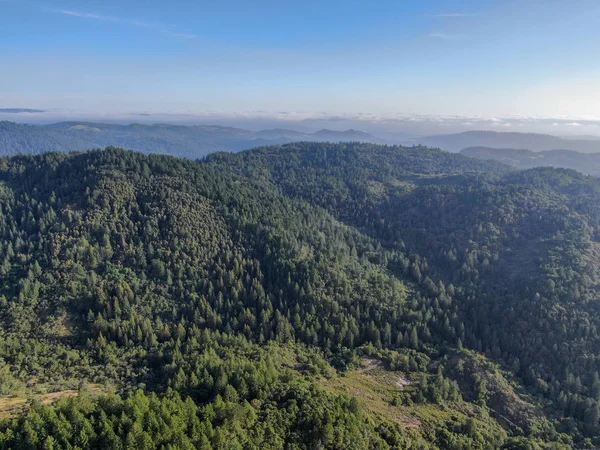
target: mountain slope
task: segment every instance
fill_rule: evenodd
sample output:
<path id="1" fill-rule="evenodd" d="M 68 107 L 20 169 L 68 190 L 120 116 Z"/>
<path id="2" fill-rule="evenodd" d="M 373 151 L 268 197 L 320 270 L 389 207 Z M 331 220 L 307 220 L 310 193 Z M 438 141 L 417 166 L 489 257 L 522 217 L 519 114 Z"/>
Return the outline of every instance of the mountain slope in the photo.
<path id="1" fill-rule="evenodd" d="M 0 448 L 110 448 L 114 447 L 247 448 L 592 448 L 600 443 L 600 379 L 598 375 L 597 246 L 600 182 L 572 171 L 545 169 L 517 172 L 504 165 L 421 147 L 408 148 L 359 144 L 298 143 L 231 154 L 214 154 L 199 162 L 154 155 L 147 156 L 112 148 L 103 151 L 0 158 L 0 388 L 5 398 L 0 399 Z M 38 404 L 59 398 L 55 405 Z"/>
<path id="2" fill-rule="evenodd" d="M 406 251 L 415 262 L 412 275 L 433 293 L 450 292 L 456 315 L 456 329 L 446 336 L 501 361 L 518 376 L 531 392 L 551 402 L 553 411 L 579 421 L 581 430 L 588 433 L 597 428 L 599 366 L 597 357 L 599 316 L 597 307 L 599 266 L 597 232 L 599 221 L 600 181 L 573 171 L 551 169 L 511 172 L 506 167 L 477 162 L 439 151 L 363 145 L 291 144 L 286 146 L 254 150 L 237 155 L 212 155 L 206 160 L 210 164 L 276 185 L 285 194 L 319 204 L 345 223 L 355 227 L 379 242 L 383 249 Z"/>
<path id="3" fill-rule="evenodd" d="M 600 153 L 600 139 L 595 140 L 575 138 L 564 138 L 545 134 L 487 131 L 469 131 L 467 132 L 446 135 L 430 136 L 417 139 L 420 144 L 434 147 L 438 147 L 451 152 L 458 152 L 467 147 L 510 148 L 519 149 L 528 149 L 532 151 L 543 151 L 564 149 L 586 153 Z"/>
<path id="4" fill-rule="evenodd" d="M 262 145 L 279 144 L 295 141 L 353 141 L 376 142 L 376 138 L 366 133 L 354 130 L 342 131 L 324 130 L 314 133 L 306 133 L 279 129 L 254 132 L 236 128 L 217 126 L 183 126 L 162 124 L 150 125 L 137 124 L 121 125 L 81 122 L 64 122 L 48 125 L 26 125 L 9 122 L 0 122 L 0 156 L 8 156 L 18 154 L 36 154 L 55 151 L 66 152 L 102 148 L 109 146 L 118 146 L 146 153 L 159 153 L 196 159 L 217 151 L 239 151 Z"/>
<path id="5" fill-rule="evenodd" d="M 505 149 L 490 148 L 484 147 L 470 147 L 462 150 L 460 153 L 470 157 L 487 160 L 495 160 L 512 166 L 519 169 L 527 169 L 537 167 L 548 167 L 546 166 L 558 167 L 576 170 L 583 173 L 596 176 L 600 175 L 600 153 L 583 153 L 567 150 L 554 150 L 537 152 L 533 152 L 529 150 Z"/>
<path id="6" fill-rule="evenodd" d="M 524 396 L 523 407 L 507 408 L 509 398 L 524 395 L 509 373 L 476 362 L 482 357 L 456 348 L 448 337 L 455 320 L 451 295 L 431 292 L 428 281 L 414 275 L 420 263 L 400 250 L 387 251 L 375 240 L 339 222 L 323 209 L 281 194 L 277 188 L 190 161 L 111 150 L 0 159 L 0 323 L 0 386 L 6 402 L 0 401 L 0 411 L 9 416 L 0 425 L 0 448 L 70 447 L 97 448 L 174 445 L 184 448 L 450 448 L 485 448 L 519 441 L 542 442 L 556 438 L 523 428 L 552 426 L 534 403 Z M 344 382 L 345 375 L 379 392 L 377 397 L 355 395 Z M 499 166 L 457 157 L 468 169 Z M 498 379 L 504 387 L 488 407 L 485 392 L 493 390 Z M 37 403 L 52 396 L 62 399 L 53 407 Z M 33 398 L 24 415 L 9 405 L 26 405 Z M 368 374 L 362 364 L 375 364 L 378 370 Z M 500 413 L 515 425 L 507 425 L 493 416 Z M 404 384 L 390 386 L 388 380 L 405 380 Z"/>

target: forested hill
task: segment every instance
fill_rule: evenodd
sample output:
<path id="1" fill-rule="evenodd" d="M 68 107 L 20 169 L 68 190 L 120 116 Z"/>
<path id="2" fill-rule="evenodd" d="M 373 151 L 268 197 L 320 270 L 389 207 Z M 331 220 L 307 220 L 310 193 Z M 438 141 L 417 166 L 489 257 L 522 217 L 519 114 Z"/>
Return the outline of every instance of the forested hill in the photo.
<path id="1" fill-rule="evenodd" d="M 217 151 L 235 152 L 263 145 L 281 144 L 296 141 L 336 141 L 379 142 L 377 138 L 367 133 L 356 130 L 337 131 L 324 129 L 313 133 L 282 129 L 261 130 L 256 132 L 232 127 L 204 125 L 187 126 L 167 124 L 132 124 L 126 125 L 84 122 L 62 122 L 46 125 L 30 125 L 4 121 L 0 121 L 0 156 L 11 156 L 19 154 L 39 154 L 47 152 L 69 152 L 103 148 L 107 146 L 118 146 L 148 154 L 164 154 L 195 159 Z"/>
<path id="2" fill-rule="evenodd" d="M 303 144 L 258 149 L 238 154 L 215 154 L 199 162 L 114 149 L 65 155 L 60 153 L 0 158 L 0 448 L 338 449 L 435 448 L 452 449 L 593 448 L 600 445 L 600 379 L 598 375 L 597 242 L 599 181 L 571 171 L 548 169 L 517 172 L 505 166 L 430 149 L 353 144 Z"/>
<path id="3" fill-rule="evenodd" d="M 527 169 L 537 167 L 545 167 L 549 166 L 573 169 L 583 173 L 596 176 L 600 175 L 600 153 L 584 153 L 568 150 L 554 150 L 535 152 L 528 150 L 496 148 L 478 147 L 468 147 L 459 152 L 467 156 L 487 160 L 495 160 L 520 169 Z"/>
<path id="4" fill-rule="evenodd" d="M 270 183 L 286 195 L 319 204 L 340 220 L 376 240 L 383 249 L 404 251 L 419 262 L 411 274 L 430 288 L 431 295 L 451 291 L 459 330 L 456 337 L 463 344 L 505 364 L 533 394 L 548 399 L 554 412 L 566 419 L 562 422 L 596 427 L 599 415 L 598 312 L 598 240 L 600 180 L 569 170 L 543 168 L 520 172 L 508 171 L 491 163 L 483 165 L 439 151 L 362 145 L 291 145 L 258 149 L 238 155 L 215 154 L 206 159 L 209 164 Z"/>
<path id="5" fill-rule="evenodd" d="M 563 149 L 584 153 L 598 153 L 600 149 L 600 138 L 596 136 L 568 137 L 562 137 L 545 134 L 510 132 L 498 132 L 486 130 L 470 131 L 453 134 L 432 136 L 417 138 L 417 142 L 424 145 L 438 147 L 448 151 L 457 152 L 469 147 L 482 147 L 504 149 L 528 149 L 535 152 Z"/>

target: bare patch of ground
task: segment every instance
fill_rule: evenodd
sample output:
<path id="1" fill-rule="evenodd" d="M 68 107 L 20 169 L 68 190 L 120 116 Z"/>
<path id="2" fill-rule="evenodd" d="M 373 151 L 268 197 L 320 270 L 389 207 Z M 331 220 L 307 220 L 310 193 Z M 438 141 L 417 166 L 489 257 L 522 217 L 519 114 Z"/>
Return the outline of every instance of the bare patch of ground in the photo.
<path id="1" fill-rule="evenodd" d="M 383 366 L 383 362 L 381 360 L 373 358 L 365 358 L 361 360 L 362 368 L 358 370 L 358 373 L 365 373 L 372 370 Z"/>
<path id="2" fill-rule="evenodd" d="M 19 396 L 10 396 L 0 397 L 0 418 L 6 418 L 13 417 L 25 411 L 34 399 L 45 405 L 49 405 L 54 403 L 60 399 L 66 397 L 66 398 L 76 396 L 79 394 L 79 390 L 65 390 L 56 392 L 34 395 L 29 397 Z M 103 386 L 93 384 L 88 386 L 88 390 L 94 395 L 98 395 L 104 392 Z"/>
<path id="3" fill-rule="evenodd" d="M 396 386 L 400 388 L 400 390 L 404 390 L 406 387 L 411 385 L 412 383 L 412 382 L 400 376 L 396 382 Z"/>

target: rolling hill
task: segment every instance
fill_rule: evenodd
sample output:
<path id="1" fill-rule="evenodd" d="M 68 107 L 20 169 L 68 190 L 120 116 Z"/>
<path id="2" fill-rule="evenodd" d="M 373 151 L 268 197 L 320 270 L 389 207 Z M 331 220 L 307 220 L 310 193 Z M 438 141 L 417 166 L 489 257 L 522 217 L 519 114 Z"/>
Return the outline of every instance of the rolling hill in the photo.
<path id="1" fill-rule="evenodd" d="M 527 149 L 535 152 L 553 150 L 570 150 L 585 153 L 600 153 L 600 138 L 565 138 L 544 134 L 509 132 L 481 131 L 470 131 L 461 133 L 425 137 L 416 139 L 420 144 L 439 148 L 456 153 L 468 147 L 482 147 L 508 149 Z"/>
<path id="2" fill-rule="evenodd" d="M 600 377 L 598 296 L 600 181 L 573 171 L 548 168 L 517 171 L 506 165 L 427 148 L 306 142 L 259 148 L 238 153 L 215 153 L 198 162 L 159 155 L 145 155 L 114 148 L 66 155 L 60 153 L 0 158 L 0 424 L 0 448 L 253 448 L 294 449 L 437 448 L 450 449 L 593 448 L 600 444 Z"/>
<path id="3" fill-rule="evenodd" d="M 528 150 L 506 149 L 500 149 L 481 147 L 470 147 L 462 150 L 460 153 L 467 156 L 487 160 L 495 160 L 519 169 L 527 169 L 537 167 L 544 167 L 548 166 L 571 169 L 587 174 L 596 176 L 600 175 L 600 153 L 582 153 L 569 150 L 554 150 L 535 152 Z"/>
<path id="4" fill-rule="evenodd" d="M 237 128 L 217 126 L 185 126 L 160 124 L 152 125 L 134 124 L 122 125 L 82 122 L 64 122 L 48 125 L 27 125 L 4 121 L 0 123 L 0 156 L 9 156 L 17 154 L 37 154 L 47 152 L 67 152 L 103 148 L 107 146 L 118 146 L 146 153 L 157 153 L 196 159 L 217 151 L 226 151 L 235 152 L 262 145 L 279 144 L 295 141 L 328 141 L 335 142 L 344 141 L 379 142 L 374 136 L 356 130 L 338 131 L 324 129 L 314 133 L 305 133 L 291 130 L 279 129 L 266 130 L 255 132 Z"/>

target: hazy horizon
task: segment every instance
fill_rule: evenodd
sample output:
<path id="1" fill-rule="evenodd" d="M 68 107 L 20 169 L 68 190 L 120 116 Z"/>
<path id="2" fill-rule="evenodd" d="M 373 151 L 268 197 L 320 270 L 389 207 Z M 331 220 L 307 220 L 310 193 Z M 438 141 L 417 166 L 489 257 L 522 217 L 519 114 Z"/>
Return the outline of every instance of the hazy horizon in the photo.
<path id="1" fill-rule="evenodd" d="M 0 119 L 36 124 L 65 120 L 226 124 L 254 129 L 272 126 L 313 129 L 329 122 L 338 127 L 420 135 L 480 129 L 549 133 L 560 135 L 600 135 L 600 62 L 592 56 L 600 36 L 600 3 L 588 0 L 576 2 L 434 0 L 420 3 L 383 1 L 372 4 L 361 1 L 300 2 L 242 1 L 205 2 L 177 1 L 166 7 L 163 2 L 108 1 L 80 0 L 0 0 L 0 54 L 7 70 L 0 72 L 0 108 L 26 108 L 46 111 L 30 113 L 0 113 Z"/>
<path id="2" fill-rule="evenodd" d="M 244 112 L 229 114 L 211 112 L 205 113 L 103 113 L 86 113 L 73 111 L 45 110 L 15 111 L 25 108 L 0 108 L 0 121 L 8 121 L 25 124 L 44 125 L 62 122 L 90 122 L 114 124 L 128 124 L 137 123 L 149 125 L 156 124 L 187 125 L 210 125 L 234 127 L 256 131 L 277 128 L 306 132 L 314 132 L 323 128 L 339 131 L 354 129 L 364 131 L 383 138 L 399 139 L 440 134 L 450 134 L 468 131 L 483 131 L 537 133 L 568 137 L 600 137 L 600 121 L 580 118 L 520 117 L 474 117 L 411 115 L 403 114 L 378 115 L 365 113 L 359 114 L 339 114 L 286 112 L 272 113 L 261 111 Z"/>

